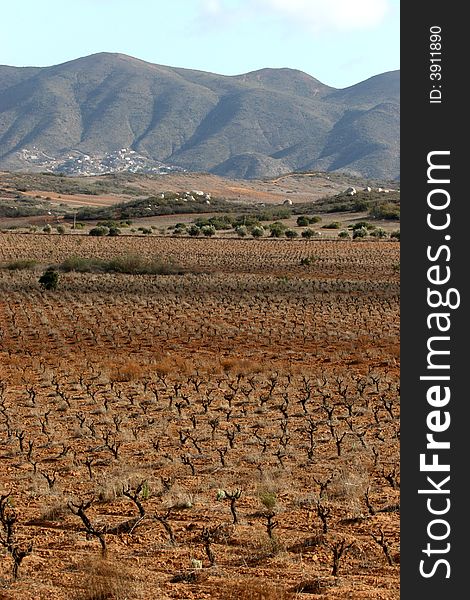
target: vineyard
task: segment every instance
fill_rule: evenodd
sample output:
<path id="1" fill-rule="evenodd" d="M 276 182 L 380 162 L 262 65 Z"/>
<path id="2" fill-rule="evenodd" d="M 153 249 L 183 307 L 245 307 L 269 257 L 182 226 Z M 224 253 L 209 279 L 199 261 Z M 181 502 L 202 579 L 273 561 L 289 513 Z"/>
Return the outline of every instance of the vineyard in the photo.
<path id="1" fill-rule="evenodd" d="M 104 237 L 3 233 L 0 237 L 0 594 L 2 600 L 178 600 L 399 599 L 399 445 L 400 441 L 399 368 L 399 243 L 392 241 L 332 241 L 272 239 L 199 239 L 164 237 Z M 117 258 L 174 264 L 174 271 L 149 273 L 60 270 L 64 261 L 110 261 Z M 37 282 L 46 267 L 58 268 L 59 278 L 56 290 L 46 290 Z"/>

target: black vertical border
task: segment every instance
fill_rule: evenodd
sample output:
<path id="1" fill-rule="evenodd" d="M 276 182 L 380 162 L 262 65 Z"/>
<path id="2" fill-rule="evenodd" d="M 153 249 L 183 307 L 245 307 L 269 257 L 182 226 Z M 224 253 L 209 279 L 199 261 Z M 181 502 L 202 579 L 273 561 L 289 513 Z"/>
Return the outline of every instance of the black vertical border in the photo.
<path id="1" fill-rule="evenodd" d="M 451 600 L 468 596 L 468 557 L 465 551 L 470 532 L 467 491 L 470 432 L 470 396 L 466 383 L 470 368 L 467 338 L 470 332 L 467 280 L 470 276 L 470 176 L 465 139 L 470 132 L 465 109 L 469 48 L 469 38 L 463 4 L 430 0 L 424 3 L 401 3 L 401 184 L 402 209 L 401 232 L 401 537 L 400 597 L 404 600 Z M 450 355 L 441 357 L 440 364 L 450 364 L 450 371 L 432 371 L 432 374 L 450 374 L 450 382 L 440 384 L 450 386 L 450 402 L 439 410 L 450 412 L 450 427 L 434 438 L 450 441 L 450 449 L 439 451 L 439 463 L 450 463 L 450 472 L 423 473 L 419 467 L 420 454 L 428 452 L 428 463 L 434 451 L 426 449 L 428 427 L 426 419 L 432 408 L 427 401 L 426 391 L 432 383 L 420 380 L 420 376 L 431 373 L 427 370 L 428 338 L 437 332 L 428 328 L 427 317 L 433 310 L 427 304 L 427 287 L 438 288 L 429 284 L 427 270 L 437 262 L 444 271 L 447 264 L 451 271 L 450 283 L 439 286 L 442 292 L 451 286 L 460 292 L 460 307 L 453 309 L 443 307 L 434 310 L 450 313 L 451 324 L 448 343 L 440 346 L 450 350 Z M 450 164 L 450 184 L 438 186 L 450 192 L 451 201 L 448 209 L 439 213 L 440 218 L 448 211 L 452 222 L 445 231 L 433 231 L 426 222 L 429 211 L 427 196 L 433 185 L 427 182 L 428 152 L 450 150 L 450 156 L 435 161 Z M 441 64 L 442 80 L 431 79 L 430 27 L 440 27 L 442 33 Z M 451 526 L 449 535 L 440 541 L 430 539 L 428 534 L 429 522 L 441 518 Z M 451 480 L 440 489 L 449 489 L 449 494 L 419 494 L 418 489 L 433 489 L 427 480 L 428 475 L 439 485 L 449 474 Z M 444 249 L 435 263 L 430 262 L 426 254 L 429 245 L 434 253 L 442 244 L 449 247 L 450 259 Z M 450 499 L 450 509 L 443 515 L 431 515 L 427 506 L 428 497 L 435 509 L 444 510 Z M 445 536 L 446 525 L 433 524 L 430 529 L 435 536 Z M 430 103 L 430 92 L 438 88 L 442 93 L 442 102 Z M 423 570 L 433 576 L 423 577 L 419 570 L 421 560 L 425 560 Z M 428 557 L 424 552 L 429 542 L 433 551 Z M 440 558 L 449 563 L 436 564 Z"/>

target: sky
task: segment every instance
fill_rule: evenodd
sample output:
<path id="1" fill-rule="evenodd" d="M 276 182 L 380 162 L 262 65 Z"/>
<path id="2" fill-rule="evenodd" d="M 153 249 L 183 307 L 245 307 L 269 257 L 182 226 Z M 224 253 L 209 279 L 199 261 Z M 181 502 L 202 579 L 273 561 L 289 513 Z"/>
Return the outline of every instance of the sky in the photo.
<path id="1" fill-rule="evenodd" d="M 156 64 L 208 71 L 225 75 L 236 75 L 268 67 L 277 68 L 286 67 L 303 71 L 332 87 L 344 88 L 381 73 L 400 68 L 400 0 L 81 0 L 17 0 L 2 4 L 2 31 L 0 37 L 0 64 L 14 66 L 50 66 L 99 52 L 119 52 Z"/>

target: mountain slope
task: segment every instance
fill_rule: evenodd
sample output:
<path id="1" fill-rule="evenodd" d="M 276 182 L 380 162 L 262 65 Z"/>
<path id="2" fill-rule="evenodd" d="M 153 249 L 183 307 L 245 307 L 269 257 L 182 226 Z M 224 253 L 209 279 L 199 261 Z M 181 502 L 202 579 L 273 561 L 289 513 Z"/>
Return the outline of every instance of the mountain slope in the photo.
<path id="1" fill-rule="evenodd" d="M 194 171 L 205 171 L 244 178 L 270 176 L 294 170 L 307 169 L 339 170 L 374 177 L 398 178 L 399 174 L 399 72 L 386 73 L 342 90 L 336 90 L 300 71 L 289 69 L 265 69 L 236 76 L 225 76 L 199 71 L 156 65 L 121 54 L 100 53 L 46 68 L 20 68 L 0 66 L 0 169 L 31 169 L 32 165 L 25 158 L 35 151 L 54 158 L 56 166 L 75 152 L 94 157 L 127 148 L 150 160 Z"/>

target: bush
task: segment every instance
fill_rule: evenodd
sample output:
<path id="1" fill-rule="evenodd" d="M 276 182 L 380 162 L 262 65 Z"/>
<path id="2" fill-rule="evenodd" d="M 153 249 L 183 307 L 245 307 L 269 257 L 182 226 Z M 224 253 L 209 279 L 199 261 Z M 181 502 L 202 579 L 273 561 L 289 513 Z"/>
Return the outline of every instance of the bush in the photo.
<path id="1" fill-rule="evenodd" d="M 366 200 L 362 199 L 358 199 L 354 201 L 352 208 L 354 211 L 359 212 L 366 211 L 369 207 L 369 202 Z"/>
<path id="2" fill-rule="evenodd" d="M 98 226 L 91 229 L 90 228 L 89 235 L 92 236 L 103 236 L 107 235 L 109 231 L 107 227 L 99 226 Z"/>
<path id="3" fill-rule="evenodd" d="M 188 234 L 193 237 L 196 237 L 200 235 L 201 234 L 201 230 L 198 226 L 194 225 L 191 225 L 188 230 Z"/>
<path id="4" fill-rule="evenodd" d="M 202 234 L 207 237 L 212 237 L 216 232 L 216 228 L 212 225 L 206 225 L 201 228 L 201 230 Z"/>
<path id="5" fill-rule="evenodd" d="M 195 223 L 201 228 L 205 225 L 211 225 L 217 230 L 228 230 L 232 229 L 234 223 L 234 219 L 229 215 L 222 215 L 220 216 L 214 216 L 207 219 L 201 218 L 197 219 Z"/>
<path id="6" fill-rule="evenodd" d="M 121 234 L 121 230 L 117 227 L 113 226 L 109 228 L 108 236 L 117 236 Z"/>
<path id="7" fill-rule="evenodd" d="M 368 235 L 368 231 L 367 228 L 363 227 L 360 228 L 356 229 L 355 229 L 353 233 L 353 239 L 359 238 L 363 238 L 367 236 Z"/>
<path id="8" fill-rule="evenodd" d="M 302 227 L 307 226 L 310 224 L 310 220 L 309 217 L 302 215 L 297 218 L 297 226 Z"/>
<path id="9" fill-rule="evenodd" d="M 298 236 L 298 232 L 292 229 L 287 229 L 285 232 L 286 237 L 287 237 L 290 239 L 292 239 Z"/>
<path id="10" fill-rule="evenodd" d="M 264 234 L 264 228 L 261 226 L 254 226 L 251 230 L 250 232 L 252 236 L 253 237 L 258 238 L 263 236 Z"/>
<path id="11" fill-rule="evenodd" d="M 269 225 L 270 235 L 270 237 L 282 237 L 287 229 L 286 225 L 278 221 L 275 222 Z"/>
<path id="12" fill-rule="evenodd" d="M 338 235 L 339 238 L 350 238 L 350 235 L 348 231 L 342 230 Z"/>
<path id="13" fill-rule="evenodd" d="M 371 236 L 379 238 L 386 238 L 387 236 L 387 235 L 386 231 L 382 228 L 376 228 L 378 229 L 374 229 L 370 234 Z"/>
<path id="14" fill-rule="evenodd" d="M 400 240 L 400 230 L 396 230 L 392 232 L 391 233 L 390 235 L 391 239 L 395 239 Z"/>
<path id="15" fill-rule="evenodd" d="M 385 202 L 381 203 L 378 203 L 373 206 L 369 213 L 370 216 L 377 219 L 396 220 L 400 220 L 400 205 L 392 202 Z"/>
<path id="16" fill-rule="evenodd" d="M 49 233 L 47 234 L 51 233 L 52 229 L 52 227 L 48 224 L 44 226 L 42 230 L 45 233 Z"/>
<path id="17" fill-rule="evenodd" d="M 302 231 L 301 236 L 306 239 L 309 239 L 315 236 L 316 234 L 316 232 L 314 230 L 310 229 L 304 229 L 306 230 Z"/>
<path id="18" fill-rule="evenodd" d="M 358 229 L 365 228 L 369 230 L 369 229 L 373 229 L 376 227 L 370 223 L 366 221 L 359 221 L 352 226 L 353 231 Z"/>
<path id="19" fill-rule="evenodd" d="M 269 510 L 273 510 L 276 506 L 277 502 L 277 497 L 275 493 L 271 491 L 262 491 L 259 495 L 260 502 L 261 502 L 263 506 Z"/>
<path id="20" fill-rule="evenodd" d="M 341 226 L 340 222 L 336 221 L 334 221 L 329 224 L 322 226 L 322 228 L 327 229 L 339 229 Z"/>
<path id="21" fill-rule="evenodd" d="M 63 225 L 59 225 L 57 226 L 56 227 L 56 231 L 60 234 L 64 234 L 66 230 L 65 231 L 65 227 Z"/>
<path id="22" fill-rule="evenodd" d="M 50 267 L 46 269 L 39 279 L 39 284 L 46 290 L 54 290 L 57 288 L 59 279 L 59 274 L 54 267 Z"/>
<path id="23" fill-rule="evenodd" d="M 235 220 L 233 224 L 234 227 L 241 226 L 246 226 L 250 228 L 250 227 L 259 226 L 260 224 L 260 220 L 257 215 L 239 215 Z"/>
<path id="24" fill-rule="evenodd" d="M 248 233 L 248 230 L 246 226 L 238 226 L 235 230 L 238 236 L 241 237 L 246 237 Z"/>

